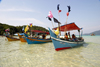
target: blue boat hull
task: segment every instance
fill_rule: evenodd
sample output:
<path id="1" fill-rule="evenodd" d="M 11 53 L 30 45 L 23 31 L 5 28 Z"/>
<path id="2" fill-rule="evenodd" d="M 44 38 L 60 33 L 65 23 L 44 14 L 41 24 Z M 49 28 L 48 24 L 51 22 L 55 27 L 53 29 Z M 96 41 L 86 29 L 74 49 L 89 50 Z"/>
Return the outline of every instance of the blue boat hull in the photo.
<path id="1" fill-rule="evenodd" d="M 28 37 L 25 33 L 24 35 L 28 44 L 37 44 L 50 42 L 53 40 L 50 39 L 42 39 L 32 38 Z"/>
<path id="2" fill-rule="evenodd" d="M 66 49 L 70 48 L 81 45 L 85 42 L 83 41 L 71 42 L 72 41 L 61 40 L 60 38 L 56 38 L 58 37 L 53 33 L 54 32 L 50 30 L 50 27 L 49 30 L 53 44 L 56 51 L 63 50 L 61 49 Z"/>

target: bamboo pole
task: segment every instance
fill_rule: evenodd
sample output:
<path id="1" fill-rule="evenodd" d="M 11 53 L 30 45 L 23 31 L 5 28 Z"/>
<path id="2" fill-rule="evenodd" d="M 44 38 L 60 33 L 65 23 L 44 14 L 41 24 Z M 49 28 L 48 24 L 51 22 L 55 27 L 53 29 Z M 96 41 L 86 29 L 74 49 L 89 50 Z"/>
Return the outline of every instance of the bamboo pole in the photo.
<path id="1" fill-rule="evenodd" d="M 51 21 L 53 28 L 54 28 L 53 22 Z"/>
<path id="2" fill-rule="evenodd" d="M 68 16 L 67 16 L 65 24 L 67 24 Z M 67 31 L 64 32 L 66 33 Z M 66 27 L 64 28 L 66 29 Z"/>
<path id="3" fill-rule="evenodd" d="M 65 24 L 67 24 L 68 17 L 67 15 L 66 22 Z"/>
<path id="4" fill-rule="evenodd" d="M 60 25 L 60 23 L 58 23 L 58 24 L 60 35 L 61 37 Z M 60 20 L 60 15 L 58 11 L 59 22 Z"/>
<path id="5" fill-rule="evenodd" d="M 31 38 L 32 36 L 32 26 L 30 29 L 31 33 Z"/>

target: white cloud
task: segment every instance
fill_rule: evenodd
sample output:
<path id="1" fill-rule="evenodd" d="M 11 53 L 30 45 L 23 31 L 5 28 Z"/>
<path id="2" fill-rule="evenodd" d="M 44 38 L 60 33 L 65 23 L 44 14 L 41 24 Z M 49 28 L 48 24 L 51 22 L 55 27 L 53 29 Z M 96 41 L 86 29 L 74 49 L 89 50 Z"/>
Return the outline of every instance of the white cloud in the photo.
<path id="1" fill-rule="evenodd" d="M 22 8 L 10 8 L 8 9 L 0 9 L 1 12 L 6 12 L 17 11 L 30 12 L 36 12 L 40 13 L 40 12 L 32 9 Z"/>
<path id="2" fill-rule="evenodd" d="M 0 18 L 1 20 L 0 21 L 1 23 L 5 23 L 16 26 L 19 25 L 26 25 L 32 23 L 34 24 L 32 25 L 45 25 L 46 27 L 46 24 L 41 21 L 34 18 Z"/>

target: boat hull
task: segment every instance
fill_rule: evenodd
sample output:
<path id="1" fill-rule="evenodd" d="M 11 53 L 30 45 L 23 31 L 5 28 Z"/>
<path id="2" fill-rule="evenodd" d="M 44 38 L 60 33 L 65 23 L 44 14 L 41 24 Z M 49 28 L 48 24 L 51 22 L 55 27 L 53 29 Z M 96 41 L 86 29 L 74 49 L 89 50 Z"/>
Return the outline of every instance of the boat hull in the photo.
<path id="1" fill-rule="evenodd" d="M 20 40 L 22 42 L 27 42 L 25 37 L 21 37 Z"/>
<path id="2" fill-rule="evenodd" d="M 57 51 L 65 49 L 73 48 L 73 47 L 81 45 L 85 42 L 83 41 L 78 41 L 76 42 L 72 41 L 74 42 L 70 41 L 62 40 L 60 38 L 56 38 L 58 37 L 50 30 L 50 27 L 49 29 L 50 35 L 55 49 Z"/>
<path id="3" fill-rule="evenodd" d="M 18 34 L 19 38 L 21 42 L 27 42 L 25 37 L 23 37 L 23 36 Z"/>
<path id="4" fill-rule="evenodd" d="M 45 43 L 53 41 L 50 39 L 41 39 L 31 38 L 27 37 L 29 38 L 26 38 L 27 43 L 30 44 L 34 44 Z"/>
<path id="5" fill-rule="evenodd" d="M 6 37 L 8 40 L 9 41 L 17 41 L 21 39 L 10 37 L 6 36 Z"/>
<path id="6" fill-rule="evenodd" d="M 50 39 L 40 39 L 28 37 L 27 36 L 25 33 L 24 35 L 28 44 L 37 44 L 50 42 L 53 40 Z"/>

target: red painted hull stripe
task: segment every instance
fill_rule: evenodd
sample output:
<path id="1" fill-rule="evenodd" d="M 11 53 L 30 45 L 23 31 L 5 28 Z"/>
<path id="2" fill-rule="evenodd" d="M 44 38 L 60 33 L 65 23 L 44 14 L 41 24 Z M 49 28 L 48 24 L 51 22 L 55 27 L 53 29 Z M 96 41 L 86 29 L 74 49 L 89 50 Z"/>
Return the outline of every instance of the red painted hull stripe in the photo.
<path id="1" fill-rule="evenodd" d="M 57 51 L 65 49 L 68 49 L 72 47 L 62 47 L 64 48 L 60 48 L 54 49 Z"/>

